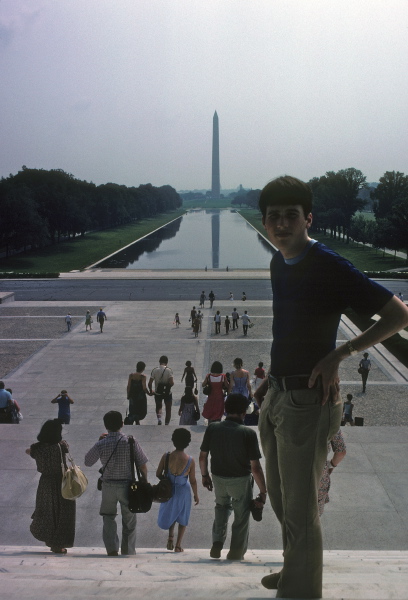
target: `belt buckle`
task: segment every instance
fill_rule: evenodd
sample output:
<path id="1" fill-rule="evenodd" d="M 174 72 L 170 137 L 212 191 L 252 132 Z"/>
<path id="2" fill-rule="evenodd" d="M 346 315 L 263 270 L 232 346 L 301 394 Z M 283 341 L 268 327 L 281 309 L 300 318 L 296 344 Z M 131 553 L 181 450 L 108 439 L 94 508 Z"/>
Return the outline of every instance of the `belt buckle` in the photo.
<path id="1" fill-rule="evenodd" d="M 282 391 L 277 378 L 269 374 L 268 377 L 268 383 L 270 388 L 272 388 L 277 391 Z"/>

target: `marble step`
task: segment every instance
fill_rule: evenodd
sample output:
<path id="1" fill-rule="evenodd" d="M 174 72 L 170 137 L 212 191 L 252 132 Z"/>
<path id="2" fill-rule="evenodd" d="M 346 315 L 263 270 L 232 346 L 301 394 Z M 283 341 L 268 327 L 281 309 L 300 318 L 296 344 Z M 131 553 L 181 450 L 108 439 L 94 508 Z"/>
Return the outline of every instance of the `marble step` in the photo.
<path id="1" fill-rule="evenodd" d="M 53 600 L 124 599 L 178 600 L 183 599 L 200 600 L 216 598 L 231 600 L 274 598 L 276 592 L 265 590 L 260 584 L 261 577 L 271 572 L 279 570 L 282 565 L 282 555 L 280 551 L 249 550 L 244 562 L 225 561 L 226 551 L 222 551 L 222 560 L 210 560 L 208 549 L 185 549 L 184 554 L 146 548 L 138 549 L 135 557 L 107 557 L 104 548 L 73 548 L 64 556 L 55 555 L 37 546 L 2 546 L 0 550 L 0 598 L 6 600 Z M 332 551 L 324 551 L 324 600 L 406 600 L 408 596 L 408 551 Z"/>

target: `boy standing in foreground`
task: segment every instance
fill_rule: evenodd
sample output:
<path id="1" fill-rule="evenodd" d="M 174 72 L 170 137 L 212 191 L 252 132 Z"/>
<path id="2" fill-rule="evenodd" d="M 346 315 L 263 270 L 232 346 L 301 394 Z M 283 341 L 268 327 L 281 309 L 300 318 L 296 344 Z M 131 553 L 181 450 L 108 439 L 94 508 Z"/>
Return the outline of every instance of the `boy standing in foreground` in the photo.
<path id="1" fill-rule="evenodd" d="M 339 429 L 342 412 L 338 370 L 341 361 L 393 335 L 408 324 L 408 309 L 390 292 L 361 273 L 348 261 L 307 235 L 312 222 L 312 192 L 307 184 L 293 177 L 285 176 L 269 182 L 261 192 L 259 204 L 265 229 L 271 242 L 278 250 L 271 262 L 271 279 L 273 295 L 273 337 L 270 373 L 255 393 L 258 400 L 264 396 L 259 422 L 260 437 L 265 457 L 267 486 L 272 506 L 282 528 L 284 563 L 282 571 L 268 575 L 261 580 L 265 588 L 277 590 L 277 598 L 320 598 L 322 594 L 322 540 L 317 499 L 318 486 L 327 454 L 327 443 Z M 377 314 L 381 317 L 374 325 L 353 339 L 336 347 L 336 335 L 341 315 L 348 306 L 358 313 L 370 315 Z"/>

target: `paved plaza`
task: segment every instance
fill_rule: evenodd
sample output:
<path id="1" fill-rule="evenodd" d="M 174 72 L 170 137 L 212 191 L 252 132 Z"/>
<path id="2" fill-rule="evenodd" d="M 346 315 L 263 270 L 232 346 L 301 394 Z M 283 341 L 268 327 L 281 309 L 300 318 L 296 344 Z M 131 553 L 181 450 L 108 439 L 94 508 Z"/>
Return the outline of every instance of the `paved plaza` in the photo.
<path id="1" fill-rule="evenodd" d="M 184 542 L 185 552 L 181 558 L 164 551 L 166 533 L 156 526 L 158 506 L 138 517 L 137 562 L 125 559 L 125 567 L 105 558 L 95 566 L 96 557 L 103 556 L 99 510 L 100 493 L 96 490 L 97 467 L 83 468 L 90 480 L 87 492 L 77 502 L 77 542 L 69 557 L 50 557 L 28 531 L 38 479 L 34 461 L 23 452 L 35 439 L 43 421 L 56 416 L 58 408 L 49 401 L 65 387 L 73 399 L 71 424 L 63 429 L 75 460 L 83 467 L 83 456 L 103 430 L 102 415 L 112 409 L 126 413 L 126 379 L 140 359 L 147 364 L 146 375 L 157 365 L 160 354 L 166 354 L 175 377 L 173 412 L 170 427 L 157 426 L 153 398 L 148 398 L 148 414 L 140 427 L 126 426 L 123 431 L 136 435 L 149 457 L 149 475 L 152 482 L 161 453 L 171 449 L 171 433 L 178 424 L 178 407 L 184 387 L 181 378 L 186 360 L 191 360 L 201 382 L 213 360 L 221 360 L 225 371 L 232 370 L 232 360 L 239 356 L 252 374 L 260 359 L 267 365 L 271 341 L 271 301 L 217 302 L 212 310 L 206 302 L 202 332 L 195 339 L 188 321 L 193 302 L 169 300 L 153 302 L 107 301 L 97 297 L 91 302 L 14 302 L 0 306 L 0 336 L 2 340 L 0 375 L 20 404 L 24 417 L 21 425 L 2 425 L 0 443 L 0 505 L 4 516 L 0 524 L 1 553 L 0 582 L 6 597 L 40 598 L 42 592 L 68 598 L 95 596 L 141 597 L 151 591 L 154 598 L 210 598 L 217 594 L 227 598 L 271 598 L 259 585 L 260 577 L 281 563 L 281 544 L 279 527 L 268 504 L 261 523 L 251 522 L 249 552 L 240 570 L 225 561 L 213 563 L 209 559 L 214 496 L 199 485 L 200 504 L 193 509 Z M 381 345 L 369 351 L 373 366 L 368 382 L 367 393 L 363 395 L 357 369 L 360 356 L 348 359 L 341 365 L 342 393 L 354 394 L 355 416 L 364 417 L 364 427 L 344 427 L 348 454 L 332 479 L 331 500 L 322 518 L 325 554 L 325 598 L 406 598 L 400 590 L 408 588 L 408 467 L 404 458 L 408 449 L 408 372 Z M 241 314 L 246 308 L 254 324 L 245 338 L 241 330 L 215 336 L 213 316 L 216 310 L 229 315 L 235 305 Z M 71 595 L 61 596 L 57 582 L 60 576 L 58 566 L 66 558 L 75 570 Z M 190 427 L 193 439 L 188 451 L 197 459 L 205 426 L 202 419 L 197 427 Z M 354 326 L 345 318 L 338 331 L 339 344 L 353 335 Z M 101 335 L 95 315 L 101 305 L 109 318 Z M 84 317 L 88 308 L 94 316 L 93 331 L 85 332 Z M 64 318 L 68 311 L 73 315 L 73 329 L 67 334 Z M 30 593 L 21 582 L 30 577 L 35 579 Z M 173 322 L 176 311 L 180 313 L 181 325 L 177 330 Z M 199 578 L 207 578 L 209 593 L 204 593 Z M 47 582 L 42 589 L 39 580 L 42 568 Z M 139 594 L 133 593 L 140 576 Z"/>

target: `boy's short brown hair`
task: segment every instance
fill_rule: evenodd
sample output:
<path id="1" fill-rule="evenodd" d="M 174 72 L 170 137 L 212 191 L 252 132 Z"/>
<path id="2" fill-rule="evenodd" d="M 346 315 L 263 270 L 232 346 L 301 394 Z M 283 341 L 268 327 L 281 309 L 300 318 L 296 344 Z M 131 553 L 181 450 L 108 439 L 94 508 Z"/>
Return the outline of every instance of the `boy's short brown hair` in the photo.
<path id="1" fill-rule="evenodd" d="M 288 205 L 301 204 L 306 218 L 312 210 L 312 206 L 313 196 L 312 191 L 308 184 L 292 176 L 285 175 L 277 178 L 271 181 L 265 186 L 261 192 L 259 200 L 259 207 L 262 213 L 263 219 L 265 219 L 268 206 L 279 205 Z"/>

